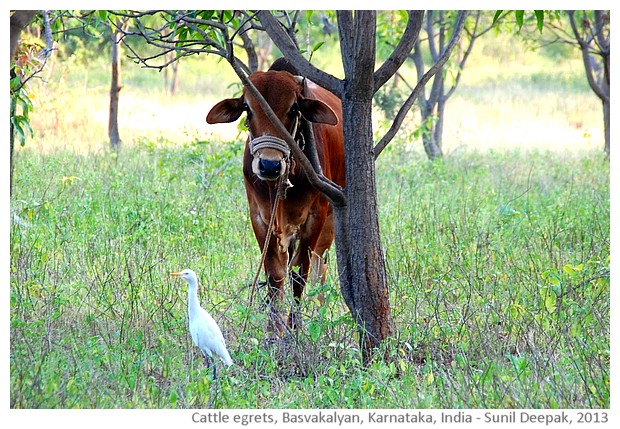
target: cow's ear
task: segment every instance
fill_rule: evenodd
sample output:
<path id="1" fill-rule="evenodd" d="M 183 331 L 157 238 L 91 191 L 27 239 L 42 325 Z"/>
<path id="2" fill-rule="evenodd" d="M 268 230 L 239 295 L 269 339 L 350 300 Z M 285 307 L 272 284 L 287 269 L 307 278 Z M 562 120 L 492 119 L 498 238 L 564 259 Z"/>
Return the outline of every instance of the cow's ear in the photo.
<path id="1" fill-rule="evenodd" d="M 299 107 L 302 114 L 309 122 L 320 123 L 331 125 L 336 125 L 338 122 L 338 118 L 334 112 L 327 104 L 315 99 L 307 99 L 306 98 L 298 100 Z"/>
<path id="2" fill-rule="evenodd" d="M 209 112 L 206 118 L 206 120 L 209 124 L 224 123 L 232 122 L 238 119 L 244 111 L 244 102 L 243 98 L 232 98 L 223 100 L 216 104 Z"/>

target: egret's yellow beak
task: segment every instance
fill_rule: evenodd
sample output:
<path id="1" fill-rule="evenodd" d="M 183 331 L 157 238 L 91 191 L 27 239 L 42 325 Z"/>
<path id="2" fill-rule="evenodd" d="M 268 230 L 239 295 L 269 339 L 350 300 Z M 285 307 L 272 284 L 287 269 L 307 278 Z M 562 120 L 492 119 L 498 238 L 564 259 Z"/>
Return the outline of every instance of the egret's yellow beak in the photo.
<path id="1" fill-rule="evenodd" d="M 183 275 L 179 272 L 173 272 L 175 273 L 170 273 L 170 276 L 173 277 L 180 277 Z"/>

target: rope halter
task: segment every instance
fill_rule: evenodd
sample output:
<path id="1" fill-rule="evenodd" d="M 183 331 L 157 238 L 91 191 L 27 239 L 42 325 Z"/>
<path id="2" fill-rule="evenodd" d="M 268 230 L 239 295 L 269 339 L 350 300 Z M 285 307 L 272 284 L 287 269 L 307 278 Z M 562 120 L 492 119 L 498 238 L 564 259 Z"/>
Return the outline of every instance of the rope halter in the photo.
<path id="1" fill-rule="evenodd" d="M 249 150 L 251 155 L 254 156 L 259 150 L 267 148 L 278 150 L 283 153 L 284 159 L 288 159 L 291 151 L 285 140 L 271 135 L 265 135 L 255 138 L 250 134 Z M 290 133 L 295 140 L 296 136 L 301 114 L 298 114 L 295 120 L 295 125 Z"/>
<path id="2" fill-rule="evenodd" d="M 260 137 L 254 138 L 249 141 L 249 146 L 250 153 L 253 157 L 257 151 L 261 149 L 268 148 L 275 149 L 283 153 L 285 159 L 290 156 L 290 149 L 286 141 L 277 137 L 268 135 L 265 135 Z"/>

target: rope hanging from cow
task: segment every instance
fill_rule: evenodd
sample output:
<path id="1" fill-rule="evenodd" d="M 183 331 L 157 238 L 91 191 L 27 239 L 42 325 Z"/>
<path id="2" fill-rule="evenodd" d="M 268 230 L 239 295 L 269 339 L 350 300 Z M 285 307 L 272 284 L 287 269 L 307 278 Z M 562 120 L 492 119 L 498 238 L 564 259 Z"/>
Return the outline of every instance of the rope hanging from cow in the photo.
<path id="1" fill-rule="evenodd" d="M 285 140 L 271 135 L 265 135 L 254 138 L 250 131 L 249 150 L 253 157 L 257 151 L 266 148 L 274 149 L 282 152 L 285 160 L 286 168 L 285 173 L 279 178 L 276 194 L 273 205 L 269 224 L 258 268 L 253 279 L 249 303 L 250 308 L 253 304 L 253 300 L 261 270 L 263 266 L 270 240 L 273 232 L 277 208 L 280 200 L 286 198 L 286 191 L 291 185 L 288 176 L 295 162 L 291 156 L 291 150 Z M 295 124 L 290 133 L 300 148 L 304 151 L 307 139 L 310 143 L 310 153 L 308 156 L 313 166 L 321 173 L 321 169 L 314 144 L 314 137 L 311 124 L 304 120 L 301 113 L 297 113 Z M 249 313 L 245 316 L 242 332 L 245 332 L 248 315 Z M 303 84 L 305 88 L 305 79 Z"/>
<path id="2" fill-rule="evenodd" d="M 286 191 L 290 185 L 288 177 L 290 170 L 290 166 L 288 162 L 286 164 L 286 169 L 283 175 L 279 179 L 268 228 L 265 240 L 261 254 L 261 258 L 256 272 L 252 282 L 249 304 L 248 308 L 251 308 L 253 303 L 253 299 L 262 267 L 263 267 L 269 244 L 273 232 L 275 221 L 277 208 L 280 200 L 286 198 Z M 249 311 L 245 317 L 242 332 L 245 332 Z"/>

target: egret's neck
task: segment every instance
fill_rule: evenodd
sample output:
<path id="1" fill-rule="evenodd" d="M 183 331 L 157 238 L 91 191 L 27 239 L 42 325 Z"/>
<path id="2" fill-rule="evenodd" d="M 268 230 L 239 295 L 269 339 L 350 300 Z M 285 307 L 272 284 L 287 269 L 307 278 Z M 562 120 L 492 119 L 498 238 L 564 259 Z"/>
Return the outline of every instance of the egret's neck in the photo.
<path id="1" fill-rule="evenodd" d="M 198 287 L 197 282 L 191 281 L 188 288 L 188 310 L 190 315 L 191 315 L 197 312 L 200 306 L 197 293 Z"/>

